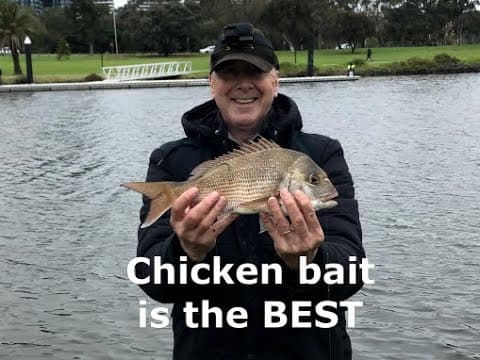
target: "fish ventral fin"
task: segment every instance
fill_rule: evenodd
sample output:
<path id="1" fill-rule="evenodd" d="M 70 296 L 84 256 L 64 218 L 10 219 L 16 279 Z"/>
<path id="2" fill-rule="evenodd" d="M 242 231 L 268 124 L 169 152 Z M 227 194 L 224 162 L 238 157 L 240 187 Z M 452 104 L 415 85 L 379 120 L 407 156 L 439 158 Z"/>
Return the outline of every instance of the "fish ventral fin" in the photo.
<path id="1" fill-rule="evenodd" d="M 241 203 L 234 207 L 233 211 L 234 213 L 247 215 L 248 214 L 255 214 L 261 212 L 268 212 L 268 207 L 267 202 L 269 198 L 270 197 L 266 197 L 264 198 L 260 198 L 252 201 Z"/>
<path id="2" fill-rule="evenodd" d="M 190 176 L 189 180 L 196 179 L 210 170 L 218 166 L 224 162 L 232 159 L 250 154 L 253 154 L 262 151 L 272 149 L 276 149 L 281 148 L 278 144 L 265 138 L 260 136 L 255 139 L 243 144 L 238 148 L 230 152 L 220 156 L 212 160 L 206 161 L 202 163 L 193 169 Z"/>

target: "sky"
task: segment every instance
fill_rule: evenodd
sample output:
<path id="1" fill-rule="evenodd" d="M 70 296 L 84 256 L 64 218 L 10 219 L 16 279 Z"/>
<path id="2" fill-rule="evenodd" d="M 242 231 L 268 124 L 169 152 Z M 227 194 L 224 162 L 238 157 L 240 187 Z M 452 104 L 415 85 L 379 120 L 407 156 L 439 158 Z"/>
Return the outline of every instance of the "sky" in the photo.
<path id="1" fill-rule="evenodd" d="M 126 4 L 127 0 L 114 0 L 115 8 L 118 8 Z"/>

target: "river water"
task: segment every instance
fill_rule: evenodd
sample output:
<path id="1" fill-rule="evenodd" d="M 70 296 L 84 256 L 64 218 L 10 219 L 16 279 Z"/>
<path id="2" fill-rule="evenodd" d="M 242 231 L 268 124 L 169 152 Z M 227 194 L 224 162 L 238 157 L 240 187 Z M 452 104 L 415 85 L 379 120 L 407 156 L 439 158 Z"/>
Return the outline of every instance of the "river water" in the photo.
<path id="1" fill-rule="evenodd" d="M 147 297 L 126 276 L 127 262 L 135 256 L 137 219 L 140 199 L 137 194 L 123 190 L 118 185 L 125 181 L 144 179 L 149 152 L 166 141 L 183 135 L 179 120 L 183 112 L 209 97 L 207 87 L 154 89 L 0 94 L 0 353 L 0 358 L 43 359 L 170 359 L 173 340 L 170 329 L 138 328 L 139 301 Z M 364 287 L 353 299 L 364 301 L 364 306 L 356 311 L 356 328 L 350 329 L 355 359 L 480 359 L 480 74 L 369 78 L 349 82 L 284 85 L 282 91 L 295 99 L 302 111 L 305 131 L 322 133 L 340 140 L 356 184 L 368 257 L 376 266 L 373 276 L 375 284 Z M 160 305 L 148 299 L 147 309 Z"/>

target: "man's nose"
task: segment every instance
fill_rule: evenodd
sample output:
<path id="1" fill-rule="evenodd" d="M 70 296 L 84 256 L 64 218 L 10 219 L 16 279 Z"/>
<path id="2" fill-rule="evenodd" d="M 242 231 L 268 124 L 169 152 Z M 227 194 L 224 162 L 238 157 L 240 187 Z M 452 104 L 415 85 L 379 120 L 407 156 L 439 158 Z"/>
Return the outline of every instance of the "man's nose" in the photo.
<path id="1" fill-rule="evenodd" d="M 253 82 L 250 79 L 246 78 L 241 78 L 243 79 L 239 79 L 236 84 L 236 88 L 239 90 L 249 90 L 253 88 L 254 86 Z"/>

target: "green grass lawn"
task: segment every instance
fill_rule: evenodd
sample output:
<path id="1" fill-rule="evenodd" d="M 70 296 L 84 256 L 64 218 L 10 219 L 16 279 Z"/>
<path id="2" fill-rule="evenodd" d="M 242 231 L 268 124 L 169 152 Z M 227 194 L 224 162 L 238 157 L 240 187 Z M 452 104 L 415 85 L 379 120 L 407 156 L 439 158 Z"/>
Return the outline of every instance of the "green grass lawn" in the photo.
<path id="1" fill-rule="evenodd" d="M 73 55 L 67 60 L 58 61 L 55 54 L 34 54 L 32 57 L 34 78 L 34 82 L 75 81 L 80 81 L 90 74 L 102 74 L 100 55 Z M 425 47 L 371 48 L 373 61 L 368 61 L 367 67 L 384 67 L 394 62 L 402 61 L 415 57 L 426 59 L 432 59 L 436 54 L 446 53 L 468 63 L 480 63 L 480 44 L 473 45 Z M 103 67 L 113 66 L 178 61 L 192 61 L 193 77 L 207 77 L 209 68 L 209 55 L 192 54 L 190 55 L 165 57 L 155 56 L 121 55 L 103 54 Z M 338 69 L 339 73 L 343 72 L 349 62 L 355 59 L 366 59 L 366 49 L 357 49 L 353 55 L 350 49 L 343 50 L 315 50 L 315 66 L 320 69 L 325 68 Z M 277 51 L 280 63 L 289 63 L 306 66 L 307 60 L 307 51 L 299 51 L 295 54 L 288 51 Z M 14 82 L 12 61 L 11 56 L 0 56 L 0 68 L 3 74 L 2 78 L 5 83 Z M 22 53 L 21 58 L 22 69 L 25 74 L 25 57 Z"/>
<path id="2" fill-rule="evenodd" d="M 436 54 L 446 53 L 467 62 L 473 61 L 480 62 L 480 43 L 474 45 L 452 46 L 430 47 L 403 47 L 381 48 L 372 48 L 372 55 L 373 61 L 368 65 L 376 65 L 406 60 L 413 57 L 432 59 Z M 345 65 L 354 59 L 366 59 L 366 49 L 361 48 L 356 50 L 353 55 L 350 49 L 338 50 L 317 50 L 315 53 L 315 66 L 340 65 Z M 281 62 L 293 62 L 293 53 L 284 52 L 280 52 Z M 301 52 L 301 57 L 297 56 L 297 62 L 306 64 L 307 60 L 307 56 L 306 52 Z"/>

